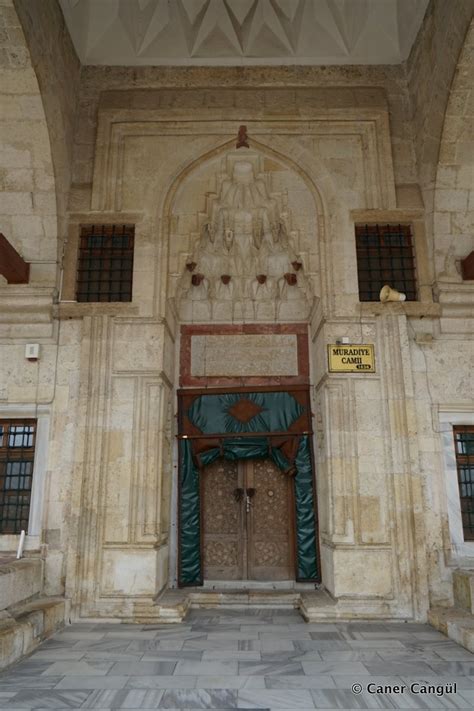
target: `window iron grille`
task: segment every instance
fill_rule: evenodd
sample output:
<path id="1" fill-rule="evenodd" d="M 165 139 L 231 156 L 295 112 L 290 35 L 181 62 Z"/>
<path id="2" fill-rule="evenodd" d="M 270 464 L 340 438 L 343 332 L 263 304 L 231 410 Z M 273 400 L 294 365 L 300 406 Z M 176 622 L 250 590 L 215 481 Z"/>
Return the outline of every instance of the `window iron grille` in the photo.
<path id="1" fill-rule="evenodd" d="M 356 241 L 357 263 L 360 301 L 378 301 L 381 288 L 387 284 L 400 292 L 406 294 L 406 301 L 412 301 L 417 300 L 417 286 L 412 233 L 409 225 L 379 224 L 356 225 Z"/>
<path id="2" fill-rule="evenodd" d="M 25 420 L 0 420 L 0 534 L 16 534 L 28 529 L 36 434 L 36 420 L 29 419 Z"/>
<path id="3" fill-rule="evenodd" d="M 130 302 L 132 297 L 133 258 L 134 246 L 134 225 L 88 225 L 81 228 L 77 274 L 76 297 L 78 302 Z"/>
<path id="4" fill-rule="evenodd" d="M 457 473 L 461 507 L 461 513 L 464 537 L 464 540 L 469 541 L 474 540 L 474 426 L 455 426 L 453 429 L 456 457 Z"/>

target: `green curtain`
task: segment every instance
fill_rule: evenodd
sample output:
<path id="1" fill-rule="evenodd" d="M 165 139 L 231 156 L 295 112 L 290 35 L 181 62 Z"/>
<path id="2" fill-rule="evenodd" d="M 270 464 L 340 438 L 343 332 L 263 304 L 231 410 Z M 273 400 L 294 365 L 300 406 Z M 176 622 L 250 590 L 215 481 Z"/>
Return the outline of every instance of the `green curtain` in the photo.
<path id="1" fill-rule="evenodd" d="M 305 408 L 297 402 L 295 398 L 287 392 L 257 392 L 255 393 L 236 393 L 203 395 L 196 398 L 187 412 L 190 421 L 204 434 L 232 434 L 262 432 L 285 432 L 305 413 Z M 244 400 L 248 401 L 254 405 L 256 414 L 245 423 L 232 414 L 232 409 L 238 402 Z"/>
<path id="2" fill-rule="evenodd" d="M 200 526 L 200 504 L 199 471 L 193 455 L 191 439 L 181 439 L 179 443 L 180 453 L 180 471 L 179 554 L 180 566 L 179 581 L 181 585 L 198 585 L 202 583 Z M 297 579 L 302 580 L 319 580 L 314 512 L 314 494 L 309 435 L 301 435 L 295 459 L 296 471 L 295 478 L 296 525 L 297 547 Z M 206 466 L 220 457 L 231 460 L 258 458 L 271 458 L 279 468 L 285 471 L 289 468 L 289 463 L 279 448 L 271 446 L 272 438 L 264 436 L 239 438 L 223 438 L 219 446 L 208 449 L 200 454 L 200 465 Z M 212 417 L 201 402 L 198 412 L 201 418 L 200 423 L 214 433 Z M 258 393 L 254 395 L 275 395 L 275 393 Z M 218 396 L 202 396 L 199 400 Z M 211 401 L 214 410 L 215 402 Z"/>

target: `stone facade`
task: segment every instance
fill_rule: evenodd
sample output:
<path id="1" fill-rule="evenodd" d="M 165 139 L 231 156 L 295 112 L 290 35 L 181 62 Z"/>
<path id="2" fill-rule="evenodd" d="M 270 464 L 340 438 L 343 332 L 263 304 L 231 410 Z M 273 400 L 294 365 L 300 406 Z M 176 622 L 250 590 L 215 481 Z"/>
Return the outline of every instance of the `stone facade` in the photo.
<path id="1" fill-rule="evenodd" d="M 439 33 L 439 2 L 433 4 L 407 67 L 141 68 L 83 67 L 78 87 L 76 128 L 69 113 L 64 119 L 65 141 L 60 145 L 53 112 L 44 105 L 12 4 L 4 0 L 0 7 L 20 46 L 23 65 L 6 69 L 3 82 L 12 116 L 5 119 L 7 143 L 3 155 L 22 164 L 7 167 L 4 179 L 24 181 L 6 201 L 10 208 L 3 231 L 28 261 L 40 260 L 30 287 L 0 287 L 6 317 L 2 316 L 1 416 L 41 412 L 48 420 L 40 525 L 27 547 L 45 556 L 45 592 L 69 597 L 74 616 L 130 618 L 152 608 L 155 595 L 174 579 L 176 547 L 176 387 L 195 378 L 252 377 L 250 349 L 258 338 L 257 355 L 266 347 L 271 357 L 253 375 L 276 378 L 301 375 L 299 328 L 308 326 L 309 351 L 304 378 L 310 382 L 313 402 L 323 584 L 346 615 L 425 619 L 429 605 L 450 602 L 452 566 L 459 562 L 450 532 L 440 413 L 450 411 L 467 423 L 474 415 L 468 384 L 472 379 L 472 284 L 462 283 L 455 262 L 469 250 L 468 201 L 470 166 L 463 130 L 469 116 L 470 35 L 466 41 L 448 103 L 437 172 L 435 234 L 423 204 L 432 177 L 422 134 L 428 100 L 415 108 L 414 97 L 426 81 L 427 33 Z M 308 279 L 305 307 L 294 313 L 248 314 L 233 308 L 219 319 L 181 307 L 189 295 L 186 264 L 203 262 L 204 243 L 213 205 L 225 203 L 221 187 L 233 179 L 235 162 L 253 166 L 252 184 L 262 180 L 262 200 L 287 216 L 285 240 L 297 280 Z M 354 223 L 412 223 L 420 293 L 417 303 L 359 303 Z M 86 304 L 75 302 L 75 275 L 80 224 L 135 224 L 134 286 L 132 303 Z M 375 374 L 328 374 L 326 345 L 340 339 L 376 345 Z M 68 227 L 61 282 L 56 278 L 57 220 L 68 192 Z M 24 342 L 41 341 L 42 351 L 38 365 L 23 361 Z M 15 233 L 15 219 L 38 220 L 38 239 L 24 240 L 26 223 Z M 37 103 L 38 119 L 33 127 L 25 115 L 24 93 Z M 249 147 L 235 148 L 240 125 L 247 125 Z M 62 108 L 75 104 L 71 86 L 60 91 Z M 192 346 L 187 329 L 206 327 Z M 454 21 L 460 36 L 468 11 Z M 241 353 L 241 366 L 221 366 Z M 219 364 L 205 354 L 218 347 Z M 444 115 L 445 94 L 439 93 L 439 111 Z M 51 181 L 40 184 L 47 163 Z M 267 332 L 246 330 L 256 321 Z M 454 58 L 442 79 L 449 84 Z M 27 8 L 17 3 L 25 27 Z M 59 302 L 53 304 L 53 288 L 60 289 Z M 7 49 L 8 62 L 21 61 Z M 230 277 L 247 276 L 231 267 Z"/>

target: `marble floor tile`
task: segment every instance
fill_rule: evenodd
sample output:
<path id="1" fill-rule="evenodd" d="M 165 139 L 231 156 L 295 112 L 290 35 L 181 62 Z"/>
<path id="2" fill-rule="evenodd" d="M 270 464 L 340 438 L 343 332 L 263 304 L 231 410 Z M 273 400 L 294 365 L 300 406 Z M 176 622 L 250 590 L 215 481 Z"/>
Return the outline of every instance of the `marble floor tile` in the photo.
<path id="1" fill-rule="evenodd" d="M 447 649 L 445 648 L 435 652 L 441 660 L 448 661 L 464 661 L 468 662 L 473 660 L 473 654 L 467 650 L 459 646 L 455 646 L 452 648 Z"/>
<path id="2" fill-rule="evenodd" d="M 19 665 L 15 665 L 13 671 L 0 674 L 0 690 L 5 692 L 14 691 L 16 692 L 23 689 L 52 689 L 60 682 L 63 677 L 61 676 L 34 676 L 18 675 L 15 672 Z"/>
<path id="3" fill-rule="evenodd" d="M 308 630 L 312 639 L 317 640 L 344 641 L 342 634 L 337 631 L 312 631 Z"/>
<path id="4" fill-rule="evenodd" d="M 92 692 L 81 708 L 88 709 L 95 709 L 99 707 L 114 709 L 133 709 L 158 708 L 165 691 L 158 689 L 123 689 L 119 690 L 97 690 Z"/>
<path id="5" fill-rule="evenodd" d="M 200 639 L 198 640 L 189 640 L 183 643 L 183 650 L 188 650 L 207 651 L 212 650 L 239 651 L 241 642 L 237 640 L 215 639 L 211 640 L 205 639 Z"/>
<path id="6" fill-rule="evenodd" d="M 177 651 L 183 649 L 184 640 L 176 640 L 170 639 L 166 640 L 159 640 L 159 649 L 170 650 Z"/>
<path id="7" fill-rule="evenodd" d="M 51 709 L 65 708 L 70 709 L 78 709 L 84 703 L 93 692 L 89 690 L 43 690 L 24 689 L 17 692 L 15 696 L 9 699 L 0 700 L 0 708 L 7 709 L 36 709 L 40 707 Z"/>
<path id="8" fill-rule="evenodd" d="M 182 660 L 177 663 L 174 673 L 177 675 L 194 675 L 199 676 L 206 675 L 217 676 L 226 675 L 238 675 L 238 662 L 234 661 L 208 662 L 199 662 L 184 660 Z"/>
<path id="9" fill-rule="evenodd" d="M 450 662 L 430 662 L 427 674 L 434 673 L 435 675 L 446 676 L 474 676 L 474 662 L 454 661 Z M 413 675 L 413 672 L 408 671 L 407 674 Z"/>
<path id="10" fill-rule="evenodd" d="M 171 650 L 157 649 L 156 651 L 146 652 L 141 658 L 142 661 L 175 661 L 184 660 L 201 661 L 204 652 L 197 650 L 183 650 L 179 651 Z"/>
<path id="11" fill-rule="evenodd" d="M 232 689 L 255 688 L 265 689 L 265 684 L 264 677 L 253 676 L 201 676 L 197 678 L 196 684 L 196 688 L 201 689 Z"/>
<path id="12" fill-rule="evenodd" d="M 436 685 L 440 683 L 449 683 L 450 680 L 442 679 L 441 681 L 439 676 L 427 676 L 423 675 L 422 677 L 404 676 L 401 677 L 403 683 L 409 686 L 414 682 L 419 682 L 421 681 L 426 684 Z M 457 676 L 452 679 L 456 684 L 458 690 L 474 690 L 474 677 L 464 676 Z"/>
<path id="13" fill-rule="evenodd" d="M 281 675 L 303 675 L 303 669 L 301 664 L 292 662 L 286 663 L 240 662 L 239 665 L 239 675 L 247 676 L 260 675 L 258 676 Z"/>
<path id="14" fill-rule="evenodd" d="M 83 624 L 71 626 L 45 643 L 28 657 L 0 675 L 0 709 L 33 711 L 57 709 L 130 710 L 213 708 L 240 708 L 264 710 L 394 708 L 411 709 L 474 709 L 474 656 L 427 626 L 415 624 L 369 622 L 305 623 L 296 611 L 267 609 L 259 610 L 192 610 L 185 624 L 175 626 Z M 412 681 L 436 685 L 457 681 L 457 693 L 450 696 L 403 694 L 369 695 L 366 686 L 370 682 L 382 685 L 408 685 Z M 363 684 L 362 694 L 353 694 L 351 688 L 354 683 Z"/>
<path id="15" fill-rule="evenodd" d="M 416 653 L 406 649 L 402 649 L 390 650 L 386 648 L 381 648 L 378 653 L 379 657 L 384 661 L 389 662 L 426 662 L 429 664 L 432 662 L 440 662 L 444 661 L 440 655 L 430 650 L 420 651 Z"/>
<path id="16" fill-rule="evenodd" d="M 202 661 L 223 661 L 227 660 L 232 661 L 261 661 L 261 652 L 255 651 L 222 650 L 207 650 L 202 653 Z"/>
<path id="17" fill-rule="evenodd" d="M 94 651 L 99 652 L 111 652 L 128 653 L 131 645 L 130 640 L 116 639 L 100 639 L 102 640 L 94 641 L 82 640 L 76 643 L 72 649 L 72 651 L 77 651 L 86 650 L 90 652 Z"/>
<path id="18" fill-rule="evenodd" d="M 361 662 L 370 661 L 376 661 L 380 662 L 382 658 L 375 650 L 342 651 L 338 650 L 334 651 L 330 650 L 321 650 L 319 653 L 322 659 L 326 661 L 363 661 Z"/>
<path id="19" fill-rule="evenodd" d="M 49 649 L 44 649 L 40 648 L 35 654 L 35 660 L 48 662 L 50 663 L 54 661 L 79 661 L 85 654 L 85 650 L 73 650 L 69 649 L 65 650 Z"/>
<path id="20" fill-rule="evenodd" d="M 106 633 L 100 632 L 86 632 L 76 631 L 73 626 L 70 631 L 62 632 L 55 636 L 55 639 L 61 641 L 67 641 L 76 642 L 82 640 L 99 640 L 104 639 Z"/>
<path id="21" fill-rule="evenodd" d="M 142 688 L 147 689 L 170 689 L 174 688 L 191 689 L 196 688 L 197 677 L 195 676 L 176 675 L 168 676 L 166 675 L 158 676 L 152 675 L 154 676 L 134 676 L 126 678 L 125 688 L 134 688 L 138 689 Z"/>
<path id="22" fill-rule="evenodd" d="M 171 690 L 165 691 L 160 703 L 160 708 L 172 709 L 177 708 L 195 709 L 199 708 L 206 709 L 214 709 L 237 708 L 237 691 L 230 689 L 198 689 L 194 690 Z"/>
<path id="23" fill-rule="evenodd" d="M 258 708 L 281 709 L 285 708 L 292 709 L 305 709 L 314 708 L 313 698 L 310 691 L 305 689 L 291 690 L 270 689 L 262 690 L 245 689 L 238 691 L 238 708 Z"/>
<path id="24" fill-rule="evenodd" d="M 336 684 L 330 676 L 326 675 L 315 675 L 311 676 L 301 675 L 302 676 L 295 675 L 291 676 L 285 675 L 265 676 L 264 679 L 266 688 L 277 689 L 327 689 L 336 688 Z"/>
<path id="25" fill-rule="evenodd" d="M 48 671 L 55 662 L 50 660 L 36 661 L 35 655 L 33 655 L 23 660 L 21 664 L 17 664 L 5 673 L 7 674 L 11 672 L 18 676 L 25 676 L 32 677 L 41 675 Z M 73 665 L 74 661 L 69 662 Z M 61 672 L 57 675 L 60 676 Z M 0 679 L 2 678 L 0 674 Z"/>
<path id="26" fill-rule="evenodd" d="M 175 633 L 178 631 L 181 633 L 185 633 L 192 630 L 192 625 L 188 623 L 181 623 L 178 625 L 171 625 L 167 624 L 155 625 L 144 625 L 143 627 L 144 631 L 153 631 L 158 634 L 167 633 Z M 141 637 L 137 633 L 136 638 Z M 189 614 L 187 620 L 190 616 Z"/>
<path id="27" fill-rule="evenodd" d="M 235 631 L 233 632 L 221 631 L 217 631 L 211 632 L 207 635 L 209 640 L 220 640 L 224 639 L 235 640 L 242 640 L 259 639 L 259 633 L 255 632 L 249 632 Z"/>
<path id="28" fill-rule="evenodd" d="M 389 639 L 369 640 L 366 639 L 362 640 L 349 640 L 348 645 L 353 649 L 382 649 L 387 648 L 393 650 L 402 650 L 406 649 L 405 645 L 399 640 L 393 639 Z"/>
<path id="29" fill-rule="evenodd" d="M 381 686 L 401 686 L 405 683 L 401 677 L 391 676 L 378 676 L 362 677 L 358 674 L 352 675 L 333 675 L 331 678 L 333 679 L 335 687 L 341 689 L 350 689 L 354 683 L 360 683 L 365 689 L 370 682 L 371 683 Z"/>
<path id="30" fill-rule="evenodd" d="M 125 661 L 132 662 L 139 660 L 143 657 L 143 653 L 124 653 L 107 651 L 99 652 L 94 652 L 87 652 L 83 655 L 82 660 L 85 661 L 92 661 L 99 660 L 115 662 Z"/>
<path id="31" fill-rule="evenodd" d="M 59 676 L 60 675 L 96 676 L 106 675 L 113 665 L 112 662 L 93 660 L 95 661 L 66 661 L 62 662 L 60 661 L 52 663 L 43 673 L 43 675 Z"/>
<path id="32" fill-rule="evenodd" d="M 272 651 L 268 652 L 264 651 L 261 652 L 261 661 L 268 663 L 286 663 L 298 661 L 302 661 L 297 657 L 304 657 L 306 653 L 302 653 L 297 650 L 286 650 L 284 651 Z M 318 655 L 317 660 L 321 659 Z"/>
<path id="33" fill-rule="evenodd" d="M 387 675 L 391 676 L 412 675 L 432 675 L 433 671 L 432 666 L 430 666 L 425 662 L 421 662 L 409 661 L 405 662 L 401 661 L 385 661 L 380 662 L 364 662 L 365 666 L 369 674 L 376 676 L 380 676 Z M 429 664 L 435 664 L 434 662 Z M 450 664 L 446 662 L 445 664 Z"/>
<path id="34" fill-rule="evenodd" d="M 295 651 L 296 652 L 286 654 L 291 654 L 291 658 L 293 662 L 312 661 L 324 661 L 320 651 L 311 651 L 307 652 Z M 269 661 L 271 654 L 262 654 L 262 661 Z M 358 657 L 355 661 L 360 661 Z M 273 654 L 278 654 L 277 652 Z"/>
<path id="35" fill-rule="evenodd" d="M 144 640 L 151 640 L 156 638 L 158 633 L 154 631 L 143 631 L 145 630 L 139 632 L 131 630 L 129 631 L 124 631 L 120 629 L 115 630 L 105 633 L 105 640 L 112 640 L 117 639 L 124 640 L 129 639 L 134 640 L 139 633 L 140 638 Z"/>
<path id="36" fill-rule="evenodd" d="M 301 662 L 305 674 L 310 675 L 316 674 L 331 675 L 346 675 L 351 674 L 364 676 L 368 676 L 370 673 L 365 665 L 361 662 L 344 662 L 338 663 L 322 661 L 323 662 Z"/>
<path id="37" fill-rule="evenodd" d="M 321 650 L 342 651 L 350 651 L 353 649 L 348 641 L 334 640 L 334 641 L 314 639 L 297 639 L 295 642 L 295 647 L 303 651 Z"/>
<path id="38" fill-rule="evenodd" d="M 311 692 L 314 704 L 317 709 L 393 709 L 395 708 L 391 699 L 388 695 L 383 694 L 373 695 L 366 692 L 356 695 L 351 690 L 341 689 L 313 689 Z"/>
<path id="39" fill-rule="evenodd" d="M 88 689 L 92 690 L 99 689 L 120 689 L 124 687 L 128 678 L 124 676 L 64 676 L 61 680 L 54 688 L 57 689 Z"/>
<path id="40" fill-rule="evenodd" d="M 460 693 L 441 697 L 434 694 L 425 694 L 427 695 L 412 694 L 408 689 L 403 695 L 397 694 L 398 695 L 390 694 L 388 695 L 392 701 L 395 708 L 406 709 L 425 709 L 430 711 L 434 711 L 440 709 L 468 709 L 472 711 L 472 706 L 470 702 L 464 698 Z"/>
<path id="41" fill-rule="evenodd" d="M 275 639 L 282 640 L 280 639 L 300 640 L 311 641 L 311 633 L 304 631 L 296 631 L 292 630 L 290 631 L 274 632 L 273 630 L 269 631 L 264 631 L 259 633 L 259 635 L 262 640 L 269 639 Z"/>
<path id="42" fill-rule="evenodd" d="M 137 676 L 164 675 L 172 675 L 176 667 L 180 662 L 172 661 L 173 662 L 163 661 L 164 662 L 144 661 L 140 661 L 133 662 L 120 662 L 114 663 L 109 672 L 109 675 Z"/>
<path id="43" fill-rule="evenodd" d="M 298 628 L 298 630 L 290 630 L 288 625 L 278 623 L 274 625 L 268 624 L 263 624 L 259 622 L 258 624 L 244 624 L 240 626 L 240 632 L 247 632 L 270 633 L 278 636 L 287 635 L 294 631 L 299 632 L 303 631 L 304 633 L 309 634 L 304 627 L 302 629 Z"/>
<path id="44" fill-rule="evenodd" d="M 262 652 L 283 651 L 295 651 L 295 644 L 292 640 L 288 639 L 268 638 L 259 640 L 261 644 L 260 649 Z"/>

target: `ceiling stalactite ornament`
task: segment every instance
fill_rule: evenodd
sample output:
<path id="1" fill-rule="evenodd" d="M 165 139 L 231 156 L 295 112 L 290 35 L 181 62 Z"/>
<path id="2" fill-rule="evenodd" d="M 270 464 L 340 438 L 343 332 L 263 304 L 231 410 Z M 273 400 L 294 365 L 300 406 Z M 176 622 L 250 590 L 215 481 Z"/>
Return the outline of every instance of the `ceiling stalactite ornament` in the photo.
<path id="1" fill-rule="evenodd" d="M 300 64 L 315 65 L 340 64 L 398 64 L 407 58 L 428 4 L 427 0 L 152 0 L 59 0 L 77 52 L 83 64 L 119 65 L 217 65 Z"/>
<path id="2" fill-rule="evenodd" d="M 308 318 L 314 296 L 311 281 L 305 273 L 302 260 L 297 254 L 290 234 L 291 215 L 287 207 L 270 189 L 269 178 L 261 170 L 261 160 L 257 154 L 249 152 L 244 155 L 240 153 L 228 155 L 227 172 L 221 179 L 220 190 L 209 204 L 208 213 L 202 218 L 200 235 L 195 241 L 192 254 L 189 254 L 178 284 L 176 298 L 178 314 L 183 322 L 232 321 L 302 321 Z"/>

